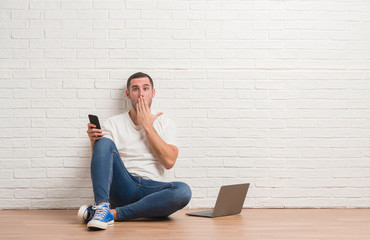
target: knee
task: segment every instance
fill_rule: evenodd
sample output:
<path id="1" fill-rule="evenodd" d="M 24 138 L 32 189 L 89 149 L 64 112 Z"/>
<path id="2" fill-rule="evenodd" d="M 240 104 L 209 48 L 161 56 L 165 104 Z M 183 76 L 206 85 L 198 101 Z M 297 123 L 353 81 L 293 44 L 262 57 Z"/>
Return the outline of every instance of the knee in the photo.
<path id="1" fill-rule="evenodd" d="M 177 203 L 181 205 L 181 208 L 185 207 L 190 201 L 192 196 L 192 192 L 190 187 L 186 183 L 180 182 L 176 182 L 177 194 Z"/>
<path id="2" fill-rule="evenodd" d="M 100 139 L 95 142 L 94 147 L 94 151 L 97 148 L 106 148 L 111 146 L 115 144 L 114 143 L 111 139 L 103 137 L 103 138 Z"/>

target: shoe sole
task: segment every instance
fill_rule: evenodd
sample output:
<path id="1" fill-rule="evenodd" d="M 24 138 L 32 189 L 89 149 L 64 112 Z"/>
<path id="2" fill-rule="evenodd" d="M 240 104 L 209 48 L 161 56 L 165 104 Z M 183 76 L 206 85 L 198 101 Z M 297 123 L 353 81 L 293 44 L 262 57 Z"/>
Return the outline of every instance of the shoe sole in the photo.
<path id="1" fill-rule="evenodd" d="M 84 217 L 83 217 L 86 210 L 89 206 L 88 205 L 84 205 L 80 207 L 77 215 L 77 218 L 80 222 L 85 223 Z"/>
<path id="2" fill-rule="evenodd" d="M 90 228 L 104 229 L 104 230 L 108 228 L 108 227 L 113 225 L 114 224 L 114 220 L 107 222 L 103 222 L 96 220 L 92 220 L 88 223 L 87 227 Z"/>

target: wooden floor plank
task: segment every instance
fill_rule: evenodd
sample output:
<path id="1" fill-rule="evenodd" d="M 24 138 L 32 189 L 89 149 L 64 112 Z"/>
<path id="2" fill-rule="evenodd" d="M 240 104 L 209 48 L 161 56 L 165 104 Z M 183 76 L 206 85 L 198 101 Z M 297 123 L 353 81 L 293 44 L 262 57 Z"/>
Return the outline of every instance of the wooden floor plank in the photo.
<path id="1" fill-rule="evenodd" d="M 241 214 L 237 215 L 212 219 L 186 216 L 185 213 L 195 210 L 182 210 L 165 219 L 143 219 L 126 222 L 116 222 L 114 226 L 104 231 L 89 231 L 84 224 L 79 223 L 76 219 L 77 210 L 0 210 L 0 238 L 5 240 L 36 239 L 40 240 L 45 239 L 111 239 L 165 239 L 247 239 L 306 239 L 310 240 L 321 239 L 331 239 L 335 240 L 348 239 L 354 240 L 359 239 L 370 240 L 370 209 L 244 209 Z"/>

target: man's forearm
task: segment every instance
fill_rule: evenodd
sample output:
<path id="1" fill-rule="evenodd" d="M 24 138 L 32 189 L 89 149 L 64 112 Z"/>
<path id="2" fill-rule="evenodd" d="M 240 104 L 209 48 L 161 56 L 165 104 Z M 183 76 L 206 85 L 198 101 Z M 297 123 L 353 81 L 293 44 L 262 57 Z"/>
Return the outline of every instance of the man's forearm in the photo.
<path id="1" fill-rule="evenodd" d="M 151 126 L 147 128 L 144 128 L 145 133 L 152 150 L 154 154 L 163 166 L 167 169 L 171 169 L 174 165 L 176 161 L 178 154 L 178 149 L 176 146 L 168 144 L 160 137 L 156 131 L 153 126 Z"/>

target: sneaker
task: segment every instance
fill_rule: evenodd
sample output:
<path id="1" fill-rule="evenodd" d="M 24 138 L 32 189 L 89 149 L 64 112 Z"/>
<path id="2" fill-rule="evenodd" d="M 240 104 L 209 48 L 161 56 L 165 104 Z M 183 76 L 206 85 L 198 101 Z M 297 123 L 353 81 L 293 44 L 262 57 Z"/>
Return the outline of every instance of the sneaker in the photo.
<path id="1" fill-rule="evenodd" d="M 87 227 L 90 228 L 107 229 L 109 225 L 110 226 L 114 224 L 114 219 L 113 215 L 110 211 L 109 206 L 106 204 L 101 204 L 97 206 L 95 206 L 91 209 L 95 210 L 95 213 L 93 218 L 88 222 Z"/>
<path id="2" fill-rule="evenodd" d="M 81 206 L 78 212 L 77 218 L 80 222 L 85 223 L 87 223 L 93 218 L 95 211 L 91 205 L 85 205 Z"/>

